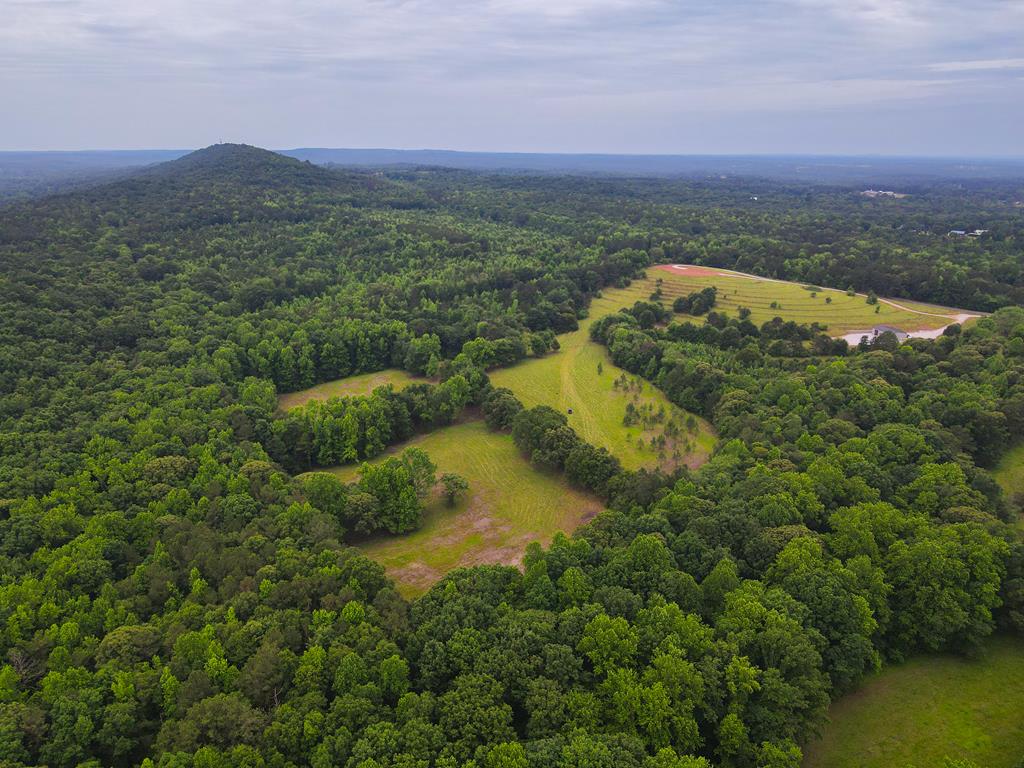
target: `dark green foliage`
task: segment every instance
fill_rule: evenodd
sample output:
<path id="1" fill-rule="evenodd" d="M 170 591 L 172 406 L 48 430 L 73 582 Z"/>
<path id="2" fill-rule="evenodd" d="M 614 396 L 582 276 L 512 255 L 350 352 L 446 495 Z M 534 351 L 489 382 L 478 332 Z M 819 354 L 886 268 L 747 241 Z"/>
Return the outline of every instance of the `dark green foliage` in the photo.
<path id="1" fill-rule="evenodd" d="M 469 483 L 465 478 L 455 473 L 444 473 L 441 478 L 441 482 L 445 496 L 449 506 L 454 506 L 458 498 L 465 495 L 469 490 Z"/>
<path id="2" fill-rule="evenodd" d="M 487 424 L 492 430 L 502 430 L 511 429 L 517 415 L 523 410 L 523 406 L 511 391 L 505 388 L 493 388 L 484 395 L 482 406 L 482 411 Z"/>
<path id="3" fill-rule="evenodd" d="M 375 514 L 371 517 L 362 517 L 356 525 L 357 529 L 364 533 L 370 533 L 379 528 L 395 534 L 413 530 L 419 526 L 422 513 L 422 505 L 417 496 L 417 487 L 407 462 L 392 457 L 378 464 L 365 464 L 361 467 L 358 489 L 375 499 L 374 510 Z"/>
<path id="4" fill-rule="evenodd" d="M 1021 300 L 1020 216 L 990 187 L 927 189 L 883 208 L 846 192 L 757 182 L 763 202 L 751 210 L 746 182 L 490 177 L 421 169 L 377 175 L 334 172 L 246 148 L 218 147 L 118 184 L 5 209 L 0 216 L 0 454 L 0 764 L 15 766 L 345 766 L 349 768 L 679 768 L 796 766 L 829 701 L 880 663 L 923 650 L 973 651 L 996 626 L 1024 627 L 1024 555 L 1011 508 L 985 470 L 1024 429 L 1024 311 L 1011 308 L 934 340 L 857 352 L 810 327 L 775 320 L 760 327 L 709 311 L 706 324 L 672 323 L 659 297 L 593 323 L 591 333 L 620 365 L 660 386 L 674 402 L 712 418 L 723 442 L 704 468 L 674 474 L 622 471 L 615 458 L 583 441 L 552 408 L 524 409 L 509 391 L 490 388 L 484 370 L 558 348 L 552 334 L 576 328 L 591 296 L 653 262 L 694 260 L 820 283 L 990 309 Z M 609 508 L 571 536 L 527 548 L 522 567 L 480 566 L 456 570 L 411 604 L 400 597 L 380 567 L 343 542 L 352 535 L 412 530 L 437 473 L 428 456 L 414 451 L 365 467 L 352 485 L 325 474 L 291 475 L 315 466 L 362 461 L 411 436 L 478 412 L 493 429 L 507 430 L 531 461 L 607 498 Z M 434 381 L 277 413 L 276 391 L 398 365 Z M 927 235 L 966 207 L 992 234 L 970 244 Z M 466 490 L 455 476 L 441 476 L 450 497 Z"/>
<path id="5" fill-rule="evenodd" d="M 673 311 L 697 316 L 706 314 L 715 306 L 717 297 L 717 287 L 710 286 L 697 292 L 677 298 L 673 303 Z M 741 320 L 745 318 L 741 310 Z"/>

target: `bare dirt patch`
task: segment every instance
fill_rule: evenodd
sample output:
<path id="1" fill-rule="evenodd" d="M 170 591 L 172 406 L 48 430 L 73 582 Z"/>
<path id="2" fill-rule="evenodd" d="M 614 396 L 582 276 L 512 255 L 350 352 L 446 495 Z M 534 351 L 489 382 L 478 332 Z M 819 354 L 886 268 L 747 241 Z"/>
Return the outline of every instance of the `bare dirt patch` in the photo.
<path id="1" fill-rule="evenodd" d="M 440 580 L 443 574 L 421 562 L 415 561 L 393 569 L 390 574 L 395 581 L 415 587 L 419 591 L 424 592 L 433 584 Z"/>
<path id="2" fill-rule="evenodd" d="M 524 554 L 524 548 L 527 541 L 520 546 L 509 546 L 493 547 L 486 550 L 470 552 L 460 560 L 460 566 L 466 567 L 478 565 L 506 565 L 521 568 Z"/>
<path id="3" fill-rule="evenodd" d="M 729 276 L 717 269 L 694 265 L 669 264 L 654 266 L 653 269 L 665 271 L 677 274 L 683 274 L 694 277 L 723 276 Z"/>
<path id="4" fill-rule="evenodd" d="M 581 525 L 589 522 L 595 519 L 601 510 L 598 508 L 594 508 L 586 511 L 581 518 Z"/>

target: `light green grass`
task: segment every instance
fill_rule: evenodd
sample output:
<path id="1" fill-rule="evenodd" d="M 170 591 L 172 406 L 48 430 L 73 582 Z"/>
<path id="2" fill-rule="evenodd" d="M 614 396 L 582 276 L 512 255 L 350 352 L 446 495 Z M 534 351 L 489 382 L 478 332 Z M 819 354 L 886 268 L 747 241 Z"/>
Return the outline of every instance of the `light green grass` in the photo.
<path id="1" fill-rule="evenodd" d="M 522 457 L 509 435 L 490 431 L 482 421 L 471 421 L 438 430 L 390 449 L 390 455 L 414 445 L 426 451 L 438 467 L 437 475 L 453 471 L 469 480 L 470 494 L 452 509 L 439 494 L 430 499 L 421 529 L 401 536 L 377 538 L 360 546 L 366 554 L 383 565 L 406 597 L 418 596 L 453 568 L 489 563 L 519 565 L 527 544 L 536 540 L 546 544 L 558 530 L 569 533 L 604 507 L 597 498 L 570 487 L 559 475 L 540 472 Z M 359 468 L 349 466 L 330 471 L 348 482 L 355 479 Z"/>
<path id="2" fill-rule="evenodd" d="M 993 472 L 993 476 L 1002 488 L 1007 499 L 1013 507 L 1019 511 L 1024 505 L 1024 442 L 1006 452 Z M 1024 529 L 1024 517 L 1018 516 L 1018 527 Z"/>
<path id="3" fill-rule="evenodd" d="M 655 387 L 613 365 L 604 348 L 589 340 L 589 327 L 594 320 L 633 304 L 635 289 L 612 289 L 591 303 L 589 319 L 582 322 L 579 330 L 558 336 L 561 350 L 542 358 L 529 360 L 512 367 L 490 372 L 490 379 L 495 387 L 508 387 L 528 407 L 547 405 L 567 415 L 569 425 L 587 442 L 607 449 L 629 469 L 661 467 L 671 470 L 681 463 L 693 467 L 704 462 L 714 447 L 715 439 L 713 428 L 704 420 L 694 416 L 696 427 L 691 431 L 684 430 L 678 441 L 669 440 L 663 453 L 650 445 L 650 439 L 664 433 L 664 422 L 644 431 L 639 425 L 627 427 L 623 423 L 628 403 L 651 405 L 655 412 L 665 408 L 666 420 L 672 418 L 679 424 L 685 424 L 690 414 L 670 403 L 665 395 Z M 629 391 L 613 385 L 623 375 L 633 382 Z M 599 362 L 604 370 L 598 373 Z"/>
<path id="4" fill-rule="evenodd" d="M 1012 498 L 1017 495 L 1024 494 L 1024 444 L 1020 444 L 1005 453 L 993 473 L 994 477 L 1008 497 Z"/>
<path id="5" fill-rule="evenodd" d="M 278 406 L 284 411 L 303 405 L 313 400 L 325 400 L 336 397 L 368 394 L 378 387 L 390 384 L 397 390 L 423 379 L 418 379 L 406 372 L 398 369 L 389 369 L 381 371 L 357 375 L 316 385 L 305 390 L 279 395 Z"/>
<path id="6" fill-rule="evenodd" d="M 830 722 L 825 728 L 821 739 L 806 745 L 803 768 L 928 768 L 941 765 L 944 756 L 972 760 L 984 768 L 1013 768 L 1024 752 L 1024 643 L 1017 638 L 1000 637 L 988 642 L 984 658 L 974 661 L 948 656 L 924 656 L 887 669 L 864 684 L 861 689 L 836 701 L 829 711 Z"/>
<path id="7" fill-rule="evenodd" d="M 892 325 L 906 331 L 913 331 L 943 327 L 954 320 L 951 316 L 961 311 L 928 304 L 892 299 L 899 307 L 883 302 L 870 306 L 863 295 L 848 295 L 846 291 L 826 287 L 813 291 L 797 283 L 765 280 L 720 270 L 714 275 L 686 275 L 659 269 L 649 269 L 645 280 L 634 282 L 629 289 L 634 300 L 647 299 L 655 289 L 657 277 L 662 279 L 663 301 L 667 307 L 677 298 L 713 285 L 719 289 L 715 310 L 736 317 L 741 306 L 751 309 L 750 320 L 759 325 L 776 317 L 806 324 L 817 322 L 826 326 L 832 335 L 867 329 L 880 324 Z"/>

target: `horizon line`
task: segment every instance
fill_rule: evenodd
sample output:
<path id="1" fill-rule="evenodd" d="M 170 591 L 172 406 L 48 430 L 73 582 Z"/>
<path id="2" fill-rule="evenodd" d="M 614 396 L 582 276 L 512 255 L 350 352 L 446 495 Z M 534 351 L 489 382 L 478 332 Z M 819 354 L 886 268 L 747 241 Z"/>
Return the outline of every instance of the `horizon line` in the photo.
<path id="1" fill-rule="evenodd" d="M 352 146 L 298 146 L 277 148 L 261 147 L 260 145 L 226 141 L 191 148 L 181 147 L 109 148 L 35 149 L 0 149 L 0 154 L 63 154 L 177 152 L 189 153 L 220 144 L 230 144 L 250 146 L 278 153 L 305 151 L 348 151 L 409 153 L 428 152 L 452 154 L 576 157 L 677 158 L 753 158 L 768 159 L 772 158 L 922 160 L 1024 162 L 1024 155 L 914 154 L 849 152 L 842 153 L 756 152 L 625 152 L 603 151 L 575 152 L 562 151 L 457 149 L 424 147 L 404 148 L 373 146 L 362 147 Z"/>

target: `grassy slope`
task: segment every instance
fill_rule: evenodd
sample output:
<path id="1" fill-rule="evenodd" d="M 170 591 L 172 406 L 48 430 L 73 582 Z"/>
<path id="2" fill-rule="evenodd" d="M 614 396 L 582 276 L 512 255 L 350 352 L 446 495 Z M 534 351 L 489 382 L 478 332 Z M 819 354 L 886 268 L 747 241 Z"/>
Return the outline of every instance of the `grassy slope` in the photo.
<path id="1" fill-rule="evenodd" d="M 1005 453 L 992 474 L 1003 490 L 1006 498 L 1014 509 L 1021 510 L 1024 505 L 1024 466 L 1024 444 L 1019 444 Z M 1024 531 L 1024 514 L 1020 514 L 1017 521 L 1018 528 Z"/>
<path id="2" fill-rule="evenodd" d="M 1005 453 L 993 473 L 994 477 L 1000 485 L 1008 498 L 1012 499 L 1016 496 L 1024 494 L 1024 444 L 1020 444 Z"/>
<path id="3" fill-rule="evenodd" d="M 462 475 L 470 482 L 470 495 L 451 509 L 439 495 L 430 500 L 422 529 L 407 535 L 377 538 L 360 546 L 368 555 L 382 564 L 407 598 L 420 594 L 447 572 L 457 567 L 486 563 L 518 564 L 527 543 L 537 540 L 548 543 L 556 531 L 570 532 L 603 508 L 598 500 L 569 486 L 560 476 L 540 472 L 523 459 L 509 435 L 489 431 L 481 421 L 460 424 L 418 437 L 389 451 L 395 454 L 412 445 L 425 449 L 438 467 L 438 476 L 448 471 Z M 331 470 L 345 481 L 356 479 L 357 467 L 350 466 Z"/>
<path id="4" fill-rule="evenodd" d="M 676 298 L 712 285 L 719 289 L 716 310 L 734 317 L 742 305 L 751 309 L 751 320 L 759 325 L 777 316 L 802 323 L 818 322 L 826 325 L 833 335 L 870 328 L 879 324 L 893 325 L 907 331 L 942 327 L 950 322 L 949 316 L 957 311 L 917 302 L 895 301 L 908 309 L 901 309 L 885 303 L 869 306 L 862 295 L 848 296 L 845 291 L 825 288 L 815 291 L 805 289 L 801 284 L 762 280 L 739 275 L 685 275 L 662 270 L 650 269 L 646 280 L 635 282 L 630 288 L 635 300 L 648 297 L 655 288 L 655 278 L 662 277 L 664 301 L 669 305 Z M 770 308 L 773 301 L 779 305 L 775 308 Z M 826 303 L 826 297 L 831 298 L 831 303 Z"/>
<path id="5" fill-rule="evenodd" d="M 921 768 L 940 765 L 944 756 L 972 759 L 985 768 L 1012 768 L 1024 751 L 1024 643 L 1018 639 L 1002 637 L 990 641 L 985 658 L 974 662 L 947 656 L 924 656 L 887 669 L 856 692 L 840 699 L 829 709 L 830 720 L 821 739 L 806 746 L 803 768 L 901 768 L 912 765 Z"/>
<path id="6" fill-rule="evenodd" d="M 613 382 L 626 372 L 612 364 L 603 347 L 589 340 L 589 325 L 596 319 L 634 303 L 636 288 L 609 291 L 591 303 L 589 319 L 582 322 L 580 330 L 559 336 L 560 351 L 542 358 L 528 360 L 510 368 L 493 371 L 489 374 L 493 385 L 511 389 L 526 406 L 547 405 L 566 413 L 570 424 L 585 441 L 607 449 L 621 460 L 624 467 L 631 469 L 661 465 L 671 470 L 675 463 L 670 448 L 662 461 L 649 444 L 650 438 L 662 432 L 660 427 L 642 433 L 639 426 L 625 427 L 622 422 L 632 395 L 613 387 Z M 697 418 L 698 428 L 688 437 L 693 449 L 682 458 L 682 462 L 694 467 L 705 461 L 716 441 L 709 422 Z M 662 406 L 680 422 L 684 422 L 688 414 L 670 403 L 661 391 L 631 376 L 642 389 L 636 401 L 653 405 L 656 412 Z M 649 443 L 642 450 L 636 443 L 641 436 Z M 604 371 L 599 375 L 596 369 L 600 361 Z"/>
<path id="7" fill-rule="evenodd" d="M 397 390 L 416 382 L 416 378 L 404 371 L 395 369 L 357 375 L 316 385 L 308 389 L 296 392 L 279 395 L 278 405 L 284 411 L 303 405 L 312 400 L 326 400 L 334 397 L 370 394 L 374 388 L 390 384 Z"/>

